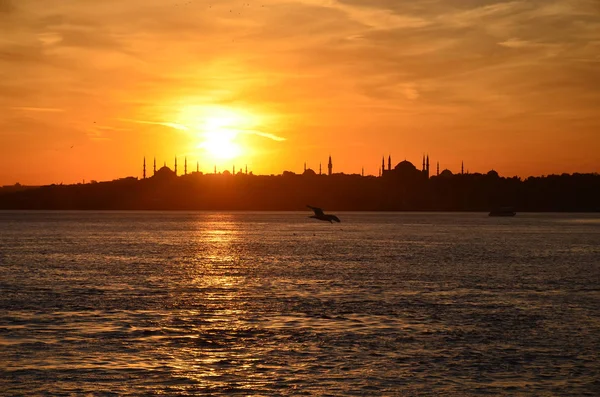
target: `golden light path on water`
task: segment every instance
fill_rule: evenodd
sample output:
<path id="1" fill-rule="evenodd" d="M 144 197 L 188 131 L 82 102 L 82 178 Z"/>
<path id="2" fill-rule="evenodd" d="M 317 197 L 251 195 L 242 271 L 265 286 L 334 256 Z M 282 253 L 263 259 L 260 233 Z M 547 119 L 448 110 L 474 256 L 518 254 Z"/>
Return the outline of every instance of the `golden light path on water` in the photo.
<path id="1" fill-rule="evenodd" d="M 239 236 L 239 226 L 235 221 L 235 217 L 227 214 L 209 214 L 203 221 L 196 224 L 197 232 L 193 240 L 197 253 L 187 266 L 189 278 L 187 282 L 191 288 L 196 288 L 205 291 L 197 304 L 210 308 L 210 318 L 204 318 L 196 330 L 198 334 L 190 337 L 200 345 L 207 344 L 210 349 L 199 349 L 195 347 L 172 349 L 164 353 L 172 358 L 172 366 L 177 369 L 182 377 L 190 379 L 207 388 L 213 387 L 219 383 L 219 379 L 227 376 L 231 369 L 228 363 L 235 363 L 236 371 L 250 370 L 251 363 L 243 363 L 248 358 L 236 353 L 236 348 L 232 348 L 227 344 L 220 348 L 224 335 L 234 334 L 241 325 L 239 320 L 245 317 L 248 313 L 239 306 L 240 296 L 245 280 L 244 276 L 224 275 L 239 262 L 239 254 L 234 246 Z M 189 313 L 194 317 L 201 313 Z M 210 332 L 203 332 L 208 327 Z M 211 128 L 217 128 L 216 124 Z M 245 386 L 240 384 L 241 389 Z"/>
<path id="2" fill-rule="evenodd" d="M 20 212 L 0 214 L 0 262 L 2 269 L 0 304 L 0 363 L 3 369 L 2 392 L 12 395 L 58 394 L 175 395 L 403 395 L 594 395 L 597 388 L 599 323 L 597 281 L 600 231 L 595 214 L 521 214 L 513 219 L 494 219 L 485 214 L 339 213 L 342 223 L 334 226 L 308 219 L 307 213 L 273 212 L 222 213 L 210 212 Z"/>

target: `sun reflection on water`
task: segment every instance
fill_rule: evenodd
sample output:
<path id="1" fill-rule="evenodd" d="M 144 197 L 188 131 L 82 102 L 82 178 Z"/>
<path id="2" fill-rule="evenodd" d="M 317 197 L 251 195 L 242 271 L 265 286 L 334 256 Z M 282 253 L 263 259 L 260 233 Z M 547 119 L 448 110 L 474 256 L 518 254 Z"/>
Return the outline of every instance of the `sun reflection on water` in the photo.
<path id="1" fill-rule="evenodd" d="M 244 319 L 248 317 L 243 300 L 245 277 L 239 275 L 237 268 L 240 262 L 239 242 L 240 238 L 240 228 L 233 214 L 203 214 L 195 225 L 196 229 L 189 254 L 181 264 L 186 270 L 187 280 L 182 280 L 182 284 L 189 286 L 186 307 L 195 306 L 194 310 L 181 312 L 166 319 L 162 328 L 180 334 L 181 338 L 170 336 L 170 340 L 178 342 L 168 344 L 163 354 L 169 357 L 169 364 L 181 378 L 208 387 L 230 384 L 232 380 L 239 383 L 239 388 L 244 386 L 244 380 L 235 374 L 250 371 L 254 364 L 246 352 L 245 340 L 252 332 L 245 323 Z M 192 339 L 182 337 L 192 335 Z"/>
<path id="2" fill-rule="evenodd" d="M 23 214 L 7 214 L 20 231 L 9 238 L 0 238 L 0 250 L 5 261 L 0 298 L 0 341 L 3 391 L 15 395 L 52 394 L 181 395 L 396 395 L 405 391 L 409 395 L 594 395 L 598 370 L 597 337 L 600 333 L 597 309 L 598 228 L 589 224 L 561 222 L 574 216 L 542 215 L 516 219 L 512 228 L 490 227 L 488 218 L 479 214 L 347 214 L 343 230 L 305 221 L 304 214 L 235 213 L 229 214 L 169 212 L 154 214 L 28 214 L 34 221 L 23 221 Z M 39 233 L 40 217 L 54 219 L 52 232 Z M 8 233 L 0 226 L 0 237 Z"/>

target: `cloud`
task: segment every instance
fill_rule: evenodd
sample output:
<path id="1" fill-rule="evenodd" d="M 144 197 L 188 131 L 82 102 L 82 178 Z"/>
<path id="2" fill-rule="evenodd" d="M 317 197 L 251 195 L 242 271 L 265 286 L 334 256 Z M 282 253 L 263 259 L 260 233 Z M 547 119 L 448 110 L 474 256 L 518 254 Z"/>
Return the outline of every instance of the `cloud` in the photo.
<path id="1" fill-rule="evenodd" d="M 260 130 L 239 132 L 277 141 L 294 138 L 302 127 L 311 132 L 332 134 L 356 128 L 355 119 L 371 120 L 372 128 L 394 128 L 401 123 L 432 124 L 437 114 L 445 117 L 439 130 L 467 119 L 468 123 L 514 120 L 527 124 L 526 115 L 551 114 L 555 119 L 599 120 L 593 110 L 600 99 L 600 25 L 598 3 L 592 0 L 429 0 L 422 2 L 403 0 L 268 0 L 248 6 L 233 0 L 214 2 L 196 0 L 186 5 L 158 0 L 144 0 L 88 2 L 59 2 L 48 8 L 43 0 L 14 1 L 0 0 L 0 24 L 7 34 L 0 36 L 0 68 L 4 74 L 0 87 L 0 108 L 34 112 L 69 109 L 69 116 L 89 126 L 88 120 L 119 120 L 192 132 L 194 127 L 160 120 L 180 120 L 173 115 L 188 105 L 210 106 L 218 104 L 281 116 L 285 126 L 277 126 L 278 135 Z M 139 129 L 133 128 L 110 138 L 134 141 Z M 171 136 L 168 140 L 185 139 L 185 134 Z M 534 128 L 547 128 L 542 120 Z"/>
<path id="2" fill-rule="evenodd" d="M 286 140 L 287 139 L 270 133 L 254 129 L 237 129 L 235 130 L 245 134 L 249 134 L 258 136 L 281 142 Z"/>
<path id="3" fill-rule="evenodd" d="M 301 0 L 301 3 L 323 7 L 341 11 L 350 20 L 361 24 L 367 27 L 375 29 L 410 28 L 417 28 L 429 25 L 431 22 L 420 17 L 395 13 L 385 8 L 375 8 L 369 5 L 367 2 L 351 4 L 336 0 Z"/>
<path id="4" fill-rule="evenodd" d="M 11 0 L 0 0 L 0 15 L 12 13 L 15 9 L 14 5 L 12 4 Z"/>
<path id="5" fill-rule="evenodd" d="M 438 19 L 443 22 L 451 25 L 468 26 L 476 25 L 481 26 L 482 22 L 487 19 L 496 19 L 510 16 L 515 14 L 526 6 L 523 1 L 510 1 L 508 2 L 497 2 L 492 4 L 471 8 L 464 10 L 442 14 Z"/>
<path id="6" fill-rule="evenodd" d="M 66 110 L 64 109 L 59 108 L 39 107 L 10 107 L 10 109 L 14 110 L 32 112 L 63 112 Z"/>
<path id="7" fill-rule="evenodd" d="M 498 42 L 499 45 L 504 46 L 510 48 L 529 48 L 538 46 L 540 45 L 529 41 L 523 40 L 516 38 L 511 38 L 507 40 L 499 43 Z"/>
<path id="8" fill-rule="evenodd" d="M 183 131 L 187 131 L 190 129 L 186 126 L 178 123 L 169 122 L 151 121 L 142 120 L 128 119 L 120 119 L 118 120 L 128 122 L 142 124 L 158 125 Z"/>

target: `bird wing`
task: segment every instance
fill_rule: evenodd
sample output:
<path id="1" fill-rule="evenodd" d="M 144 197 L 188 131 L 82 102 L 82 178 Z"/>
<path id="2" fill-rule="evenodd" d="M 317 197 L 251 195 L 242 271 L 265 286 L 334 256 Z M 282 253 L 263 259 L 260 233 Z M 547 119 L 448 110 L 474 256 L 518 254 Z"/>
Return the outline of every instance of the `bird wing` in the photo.
<path id="1" fill-rule="evenodd" d="M 309 205 L 307 205 L 307 207 L 314 211 L 315 215 L 319 216 L 323 216 L 324 214 L 323 210 L 322 209 L 317 207 L 313 207 Z"/>

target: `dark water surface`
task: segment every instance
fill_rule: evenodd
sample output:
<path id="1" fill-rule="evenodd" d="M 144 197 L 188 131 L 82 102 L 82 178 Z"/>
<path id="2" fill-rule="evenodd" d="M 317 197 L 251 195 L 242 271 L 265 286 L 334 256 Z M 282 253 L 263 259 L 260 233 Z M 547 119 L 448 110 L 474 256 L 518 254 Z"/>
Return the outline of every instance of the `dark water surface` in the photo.
<path id="1" fill-rule="evenodd" d="M 339 213 L 341 225 L 307 219 L 309 213 L 109 212 L 0 212 L 0 394 L 5 395 L 196 395 L 475 395 L 598 396 L 600 383 L 600 214 L 519 214 L 513 218 L 489 218 L 487 214 Z"/>

